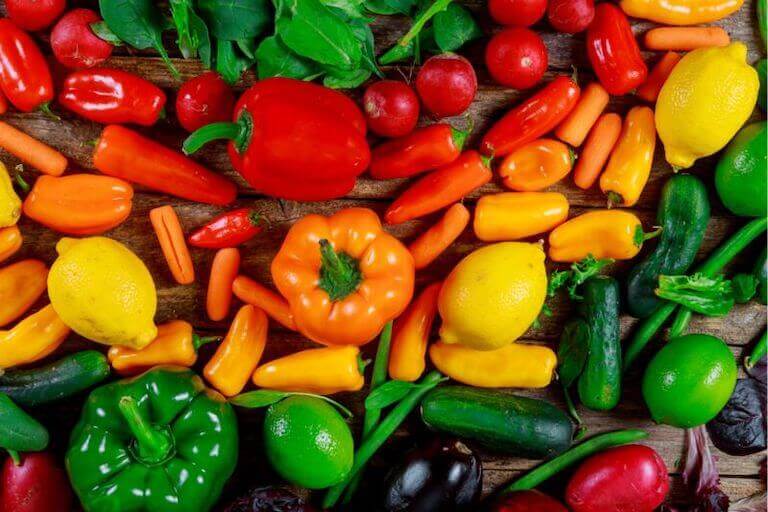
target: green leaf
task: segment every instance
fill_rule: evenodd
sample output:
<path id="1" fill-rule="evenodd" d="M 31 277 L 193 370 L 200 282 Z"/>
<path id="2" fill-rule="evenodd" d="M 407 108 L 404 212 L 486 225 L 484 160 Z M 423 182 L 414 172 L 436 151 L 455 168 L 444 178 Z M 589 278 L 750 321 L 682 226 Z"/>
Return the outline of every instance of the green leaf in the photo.
<path id="1" fill-rule="evenodd" d="M 557 356 L 559 365 L 558 374 L 565 388 L 569 387 L 576 381 L 583 371 L 589 354 L 590 330 L 589 326 L 584 320 L 576 319 L 567 323 L 563 330 L 558 348 Z"/>
<path id="2" fill-rule="evenodd" d="M 348 417 L 353 417 L 352 412 L 342 404 L 325 396 L 310 393 L 281 391 L 265 389 L 258 389 L 258 390 L 247 392 L 233 397 L 229 399 L 230 403 L 237 406 L 250 409 L 254 409 L 267 407 L 284 399 L 291 396 L 304 396 L 316 398 L 327 402 L 337 408 L 343 414 Z"/>
<path id="3" fill-rule="evenodd" d="M 375 51 L 375 46 L 373 34 L 369 24 L 364 20 L 351 20 L 349 23 L 354 35 L 361 44 L 361 67 L 362 67 L 374 73 L 380 77 L 383 77 L 383 73 L 380 70 L 376 62 Z"/>
<path id="4" fill-rule="evenodd" d="M 259 79 L 277 76 L 299 79 L 308 79 L 316 76 L 320 74 L 320 70 L 316 63 L 310 60 L 302 58 L 294 53 L 281 42 L 277 36 L 271 36 L 263 40 L 256 51 L 257 69 Z"/>
<path id="5" fill-rule="evenodd" d="M 399 14 L 406 15 L 410 14 L 416 4 L 416 0 L 365 0 L 364 5 L 365 9 L 372 13 L 382 15 L 388 15 Z"/>
<path id="6" fill-rule="evenodd" d="M 344 14 L 348 19 L 357 19 L 365 17 L 363 5 L 363 0 L 321 0 L 324 5 L 337 10 Z"/>
<path id="7" fill-rule="evenodd" d="M 123 42 L 111 31 L 104 21 L 98 21 L 90 24 L 91 31 L 99 38 L 115 46 L 122 46 Z"/>
<path id="8" fill-rule="evenodd" d="M 256 59 L 256 53 L 258 46 L 257 41 L 254 39 L 236 40 L 236 44 L 239 50 L 250 60 L 255 61 Z"/>
<path id="9" fill-rule="evenodd" d="M 238 82 L 243 72 L 247 70 L 253 63 L 254 61 L 241 54 L 237 49 L 235 41 L 221 40 L 216 41 L 216 70 L 226 82 L 232 85 Z"/>
<path id="10" fill-rule="evenodd" d="M 444 52 L 449 52 L 456 51 L 469 41 L 482 37 L 483 33 L 478 25 L 467 9 L 461 6 L 454 4 L 450 4 L 446 10 L 435 15 L 433 21 L 434 39 L 438 47 Z"/>
<path id="11" fill-rule="evenodd" d="M 695 312 L 709 316 L 724 316 L 731 310 L 735 303 L 733 289 L 730 281 L 724 279 L 722 275 L 712 278 L 707 277 L 699 272 L 690 276 L 659 276 L 659 285 L 655 292 L 659 297 L 682 305 Z"/>
<path id="12" fill-rule="evenodd" d="M 404 46 L 396 44 L 390 48 L 383 54 L 378 59 L 379 64 L 384 65 L 388 65 L 405 60 L 414 56 L 415 46 L 414 42 L 412 41 Z"/>
<path id="13" fill-rule="evenodd" d="M 741 304 L 749 302 L 757 293 L 758 281 L 753 274 L 739 273 L 733 277 L 732 282 L 733 293 L 735 302 Z"/>
<path id="14" fill-rule="evenodd" d="M 547 297 L 554 297 L 558 290 L 566 285 L 571 275 L 570 271 L 556 270 L 551 272 L 549 277 L 547 291 Z"/>
<path id="15" fill-rule="evenodd" d="M 172 20 L 178 35 L 177 42 L 182 55 L 187 59 L 194 58 L 199 56 L 206 68 L 210 68 L 212 59 L 211 50 L 211 41 L 207 26 L 201 17 L 195 12 L 192 4 L 192 0 L 170 0 Z"/>
<path id="16" fill-rule="evenodd" d="M 598 274 L 604 267 L 613 263 L 614 259 L 603 259 L 597 260 L 591 255 L 589 255 L 578 262 L 573 263 L 568 271 L 557 270 L 552 272 L 549 277 L 547 296 L 553 297 L 560 288 L 567 287 L 570 298 L 577 300 L 581 299 L 577 292 L 580 285 L 590 278 Z"/>
<path id="17" fill-rule="evenodd" d="M 198 0 L 197 6 L 203 17 L 208 23 L 211 35 L 216 39 L 233 41 L 237 40 L 254 39 L 262 33 L 272 21 L 272 11 L 267 0 Z"/>
<path id="18" fill-rule="evenodd" d="M 403 399 L 410 392 L 419 385 L 415 383 L 397 380 L 390 380 L 371 391 L 365 401 L 365 408 L 370 410 L 373 409 L 383 409 Z"/>
<path id="19" fill-rule="evenodd" d="M 333 72 L 329 72 L 323 79 L 323 85 L 330 88 L 337 89 L 349 89 L 358 87 L 368 80 L 373 73 L 367 69 L 358 69 L 353 71 L 337 70 Z"/>

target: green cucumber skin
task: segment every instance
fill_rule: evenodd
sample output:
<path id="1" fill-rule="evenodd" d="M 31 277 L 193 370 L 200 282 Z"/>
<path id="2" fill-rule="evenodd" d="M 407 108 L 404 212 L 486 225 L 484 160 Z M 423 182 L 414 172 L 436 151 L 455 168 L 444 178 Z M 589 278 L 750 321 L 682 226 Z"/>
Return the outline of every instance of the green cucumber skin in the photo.
<path id="1" fill-rule="evenodd" d="M 504 392 L 460 386 L 441 386 L 431 391 L 423 400 L 421 406 L 421 416 L 424 423 L 431 429 L 473 440 L 489 449 L 521 457 L 536 459 L 548 458 L 567 450 L 572 442 L 574 427 L 568 416 L 562 411 L 548 402 L 512 395 Z"/>
<path id="2" fill-rule="evenodd" d="M 100 352 L 90 350 L 76 353 L 65 357 L 48 365 L 34 369 L 10 371 L 0 377 L 0 393 L 4 393 L 20 406 L 36 406 L 56 401 L 70 396 L 87 389 L 99 383 L 108 377 L 111 371 L 106 357 Z"/>
<path id="3" fill-rule="evenodd" d="M 49 440 L 49 434 L 45 427 L 18 407 L 7 395 L 0 393 L 0 448 L 22 452 L 41 451 L 47 447 Z"/>
<path id="4" fill-rule="evenodd" d="M 590 335 L 589 346 L 589 354 L 583 371 L 578 380 L 578 393 L 582 404 L 589 409 L 603 411 L 613 409 L 619 402 L 621 395 L 621 373 L 622 363 L 620 337 L 620 288 L 617 280 L 608 276 L 597 276 L 587 280 L 582 287 L 583 299 L 579 306 L 579 312 L 589 326 Z"/>
<path id="5" fill-rule="evenodd" d="M 662 302 L 654 293 L 660 275 L 683 275 L 691 266 L 703 240 L 710 214 L 710 205 L 706 187 L 698 178 L 690 175 L 675 175 L 670 178 L 663 188 L 657 214 L 657 222 L 663 228 L 656 249 L 630 271 L 627 281 L 627 308 L 630 314 L 638 319 L 650 316 Z"/>
<path id="6" fill-rule="evenodd" d="M 758 285 L 756 297 L 756 300 L 762 304 L 768 304 L 768 250 L 764 248 L 754 267 L 753 274 L 758 281 Z"/>

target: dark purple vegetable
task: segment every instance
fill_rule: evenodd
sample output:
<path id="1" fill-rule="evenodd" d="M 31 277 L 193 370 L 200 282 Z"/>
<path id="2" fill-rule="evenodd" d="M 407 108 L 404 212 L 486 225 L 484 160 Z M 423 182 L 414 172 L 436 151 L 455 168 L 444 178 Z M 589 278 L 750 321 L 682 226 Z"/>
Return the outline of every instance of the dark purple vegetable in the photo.
<path id="1" fill-rule="evenodd" d="M 238 498 L 227 507 L 223 512 L 318 512 L 316 508 L 306 503 L 304 500 L 297 496 L 288 489 L 279 487 L 254 488 L 245 495 Z"/>
<path id="2" fill-rule="evenodd" d="M 766 449 L 766 390 L 764 385 L 753 379 L 739 379 L 732 395 L 727 404 L 715 418 L 707 424 L 707 429 L 715 446 L 726 453 L 733 455 L 747 455 L 759 452 Z"/>

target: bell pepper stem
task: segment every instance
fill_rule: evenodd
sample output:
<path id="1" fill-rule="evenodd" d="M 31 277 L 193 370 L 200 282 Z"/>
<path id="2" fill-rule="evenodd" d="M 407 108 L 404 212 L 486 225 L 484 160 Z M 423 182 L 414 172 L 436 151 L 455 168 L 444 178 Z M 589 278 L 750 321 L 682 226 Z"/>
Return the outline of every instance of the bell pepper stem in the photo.
<path id="1" fill-rule="evenodd" d="M 168 437 L 151 425 L 139 408 L 138 404 L 134 398 L 129 396 L 124 396 L 119 400 L 118 407 L 135 438 L 138 447 L 137 454 L 144 461 L 150 463 L 158 463 L 166 459 L 172 450 L 172 446 Z"/>
<path id="2" fill-rule="evenodd" d="M 224 122 L 212 123 L 202 127 L 195 131 L 186 138 L 182 146 L 182 151 L 187 155 L 194 153 L 200 149 L 209 142 L 216 140 L 228 140 L 232 141 L 238 153 L 243 153 L 247 148 L 250 142 L 253 129 L 253 119 L 251 115 L 248 111 L 244 110 L 236 122 Z"/>
<path id="3" fill-rule="evenodd" d="M 322 262 L 320 272 L 320 280 L 319 287 L 327 292 L 332 301 L 336 301 L 344 299 L 357 289 L 362 279 L 357 261 L 345 253 L 337 253 L 328 240 L 323 239 L 319 241 Z"/>

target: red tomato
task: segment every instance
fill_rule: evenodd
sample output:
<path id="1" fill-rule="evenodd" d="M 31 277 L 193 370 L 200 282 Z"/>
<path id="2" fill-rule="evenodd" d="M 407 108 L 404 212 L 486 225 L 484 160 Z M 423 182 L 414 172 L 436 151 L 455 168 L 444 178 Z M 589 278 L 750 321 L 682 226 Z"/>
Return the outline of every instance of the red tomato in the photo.
<path id="1" fill-rule="evenodd" d="M 236 99 L 231 87 L 215 71 L 209 71 L 185 82 L 178 92 L 175 105 L 177 118 L 184 129 L 191 132 L 210 123 L 231 121 Z"/>
<path id="2" fill-rule="evenodd" d="M 508 28 L 497 34 L 489 41 L 485 51 L 485 59 L 486 65 L 493 79 L 500 84 L 518 89 L 525 89 L 536 85 L 542 78 L 547 68 L 548 60 L 547 50 L 541 38 L 532 30 L 525 28 Z"/>
<path id="3" fill-rule="evenodd" d="M 525 27 L 533 25 L 543 17 L 547 8 L 547 0 L 488 0 L 488 6 L 489 12 L 493 20 L 502 25 L 519 26 Z"/>
<path id="4" fill-rule="evenodd" d="M 567 485 L 565 496 L 567 503 L 574 512 L 652 512 L 662 504 L 669 490 L 669 480 L 665 463 L 655 450 L 642 445 L 627 445 L 606 450 L 591 457 L 581 464 Z"/>
<path id="5" fill-rule="evenodd" d="M 548 20 L 551 26 L 557 31 L 567 33 L 578 33 L 586 29 L 594 18 L 595 12 L 594 0 L 550 0 L 547 9 Z"/>
<path id="6" fill-rule="evenodd" d="M 417 76 L 416 87 L 419 96 L 424 106 L 433 116 L 438 118 L 458 115 L 466 111 L 474 99 L 477 89 L 477 80 L 475 72 L 470 62 L 459 55 L 447 53 L 429 58 L 422 66 Z"/>
<path id="7" fill-rule="evenodd" d="M 38 512 L 67 511 L 71 509 L 72 499 L 72 493 L 67 476 L 51 454 L 44 452 L 21 454 L 21 464 L 16 466 L 10 456 L 5 460 L 0 477 L 0 512 Z"/>
<path id="8" fill-rule="evenodd" d="M 5 0 L 6 8 L 8 16 L 17 26 L 26 30 L 33 31 L 41 30 L 49 26 L 62 14 L 66 7 L 66 0 Z"/>
<path id="9" fill-rule="evenodd" d="M 544 494 L 534 490 L 527 490 L 514 492 L 504 495 L 493 507 L 490 512 L 568 512 L 568 509 L 558 501 Z"/>
<path id="10" fill-rule="evenodd" d="M 57 60 L 66 67 L 72 69 L 82 69 L 94 67 L 100 64 L 110 57 L 113 50 L 113 45 L 105 41 L 94 34 L 90 27 L 92 23 L 101 21 L 101 17 L 94 10 L 79 8 L 68 12 L 57 22 L 51 32 L 50 41 L 53 52 Z"/>
<path id="11" fill-rule="evenodd" d="M 364 110 L 369 128 L 376 134 L 386 137 L 399 137 L 408 134 L 415 128 L 419 114 L 419 101 L 417 95 L 409 85 L 402 81 L 388 80 L 383 80 L 374 83 L 366 89 L 363 100 Z"/>

